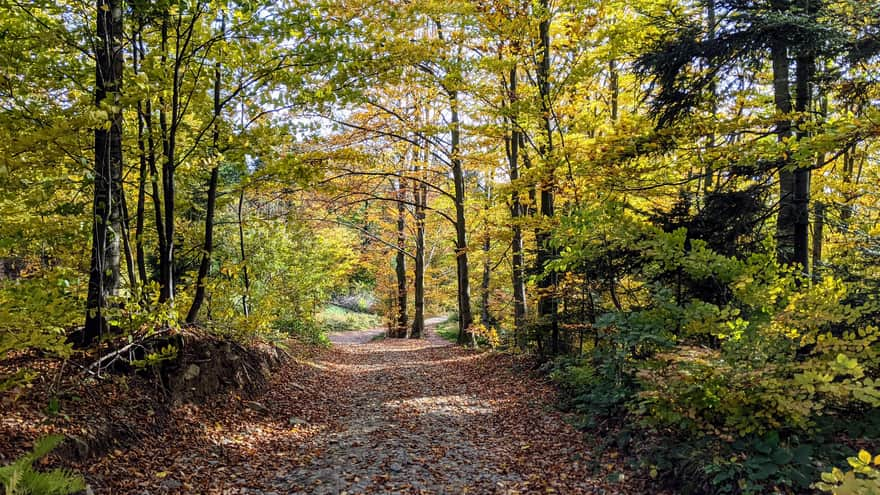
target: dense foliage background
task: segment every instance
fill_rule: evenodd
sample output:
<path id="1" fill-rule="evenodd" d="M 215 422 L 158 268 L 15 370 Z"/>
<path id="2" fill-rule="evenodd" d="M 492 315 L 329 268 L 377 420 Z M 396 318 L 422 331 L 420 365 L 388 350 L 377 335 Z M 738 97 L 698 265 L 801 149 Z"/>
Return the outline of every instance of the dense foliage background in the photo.
<path id="1" fill-rule="evenodd" d="M 587 429 L 608 429 L 607 439 L 632 454 L 632 464 L 686 493 L 805 492 L 827 470 L 819 487 L 837 493 L 876 493 L 878 476 L 869 451 L 880 430 L 880 189 L 880 6 L 858 0 L 667 0 L 403 1 L 66 0 L 3 3 L 0 18 L 0 360 L 36 351 L 65 360 L 79 347 L 112 349 L 116 342 L 143 341 L 193 326 L 240 341 L 279 340 L 293 333 L 321 343 L 323 330 L 377 325 L 379 317 L 339 315 L 341 310 L 381 314 L 391 337 L 419 337 L 427 315 L 455 312 L 458 343 L 539 354 Z M 13 389 L 35 376 L 26 370 L 0 378 L 0 389 Z"/>

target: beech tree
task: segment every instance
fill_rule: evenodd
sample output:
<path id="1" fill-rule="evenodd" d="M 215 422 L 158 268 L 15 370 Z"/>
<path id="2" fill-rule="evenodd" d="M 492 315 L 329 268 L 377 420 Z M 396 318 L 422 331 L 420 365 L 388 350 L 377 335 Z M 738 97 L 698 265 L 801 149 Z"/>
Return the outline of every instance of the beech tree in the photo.
<path id="1" fill-rule="evenodd" d="M 124 230 L 122 178 L 123 161 L 122 140 L 122 118 L 121 97 L 124 61 L 123 46 L 123 13 L 122 2 L 117 0 L 97 0 L 96 40 L 95 47 L 96 72 L 95 103 L 102 115 L 107 114 L 107 122 L 95 130 L 94 140 L 95 144 L 94 190 L 91 256 L 85 325 L 80 344 L 87 345 L 108 331 L 108 323 L 104 313 L 109 298 L 117 295 L 120 284 L 120 245 Z"/>

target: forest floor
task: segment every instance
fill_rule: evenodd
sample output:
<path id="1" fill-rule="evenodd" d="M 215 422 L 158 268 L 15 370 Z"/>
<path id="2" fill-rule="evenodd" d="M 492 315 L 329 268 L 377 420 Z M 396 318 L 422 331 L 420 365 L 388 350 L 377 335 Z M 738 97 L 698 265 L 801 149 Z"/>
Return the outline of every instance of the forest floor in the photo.
<path id="1" fill-rule="evenodd" d="M 162 427 L 138 440 L 109 450 L 106 455 L 70 466 L 83 472 L 95 493 L 162 493 L 285 494 L 426 493 L 435 494 L 530 493 L 590 494 L 646 493 L 638 481 L 608 482 L 623 472 L 621 459 L 611 451 L 593 459 L 589 436 L 569 425 L 566 416 L 554 408 L 556 397 L 552 385 L 532 370 L 533 362 L 524 357 L 459 348 L 438 337 L 431 325 L 426 338 L 418 340 L 391 339 L 373 340 L 375 331 L 347 332 L 330 336 L 336 343 L 331 349 L 297 349 L 296 356 L 278 369 L 262 392 L 246 397 L 227 393 L 200 405 L 182 404 L 160 413 Z"/>

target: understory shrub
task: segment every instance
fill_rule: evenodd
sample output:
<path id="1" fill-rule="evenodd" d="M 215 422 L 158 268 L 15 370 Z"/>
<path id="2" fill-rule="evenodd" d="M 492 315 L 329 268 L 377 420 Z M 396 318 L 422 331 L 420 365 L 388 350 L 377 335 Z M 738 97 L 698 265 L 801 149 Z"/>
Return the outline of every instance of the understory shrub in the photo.
<path id="1" fill-rule="evenodd" d="M 310 319 L 293 317 L 279 319 L 273 322 L 273 326 L 278 332 L 298 339 L 309 344 L 323 346 L 329 346 L 330 342 L 325 332 L 314 320 Z"/>
<path id="2" fill-rule="evenodd" d="M 684 228 L 668 232 L 657 229 L 629 235 L 641 257 L 638 270 L 621 281 L 637 303 L 607 310 L 595 320 L 591 351 L 582 357 L 558 361 L 553 376 L 567 393 L 569 407 L 585 415 L 585 425 L 616 423 L 622 435 L 631 435 L 634 426 L 655 440 L 640 443 L 640 463 L 684 493 L 728 493 L 735 494 L 792 493 L 807 490 L 826 464 L 838 462 L 847 439 L 876 438 L 880 428 L 857 428 L 880 407 L 880 332 L 874 319 L 878 305 L 877 296 L 853 297 L 854 287 L 831 275 L 813 280 L 777 263 L 772 249 L 742 257 L 726 256 L 711 250 L 705 241 L 689 238 Z M 564 252 L 559 263 L 570 266 L 592 253 Z M 832 445 L 824 435 L 833 430 L 841 441 Z M 866 470 L 859 480 L 870 479 Z"/>
<path id="3" fill-rule="evenodd" d="M 817 488 L 835 495 L 880 495 L 880 455 L 874 456 L 862 449 L 857 456 L 847 458 L 850 469 L 845 472 L 835 466 L 830 472 L 823 472 L 821 476 L 822 481 L 815 484 Z"/>

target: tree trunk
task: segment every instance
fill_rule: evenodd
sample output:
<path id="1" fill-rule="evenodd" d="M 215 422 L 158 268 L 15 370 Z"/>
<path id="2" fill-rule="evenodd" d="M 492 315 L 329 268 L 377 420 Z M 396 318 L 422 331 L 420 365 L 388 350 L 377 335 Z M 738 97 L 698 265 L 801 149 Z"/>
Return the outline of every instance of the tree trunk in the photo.
<path id="1" fill-rule="evenodd" d="M 211 264 L 213 249 L 213 230 L 218 186 L 220 153 L 218 149 L 220 136 L 220 130 L 219 123 L 221 110 L 221 64 L 218 60 L 215 65 L 213 96 L 213 116 L 214 122 L 212 136 L 212 154 L 213 160 L 208 187 L 203 250 L 202 257 L 197 277 L 196 290 L 191 306 L 186 317 L 186 322 L 190 324 L 195 323 L 200 309 L 205 299 L 206 291 L 206 282 Z M 225 38 L 225 16 L 221 11 L 221 36 Z"/>
<path id="2" fill-rule="evenodd" d="M 820 272 L 823 253 L 824 224 L 826 207 L 824 203 L 820 202 L 816 202 L 814 207 L 815 211 L 814 215 L 813 226 L 812 259 L 812 268 L 811 273 L 814 278 L 818 277 Z"/>
<path id="3" fill-rule="evenodd" d="M 397 203 L 397 241 L 396 264 L 395 268 L 397 283 L 397 291 L 396 296 L 397 300 L 396 309 L 395 327 L 388 337 L 395 338 L 406 338 L 408 323 L 407 302 L 408 296 L 406 258 L 406 241 L 405 232 L 406 224 L 405 219 L 406 213 L 406 209 L 404 201 L 405 197 L 405 192 L 402 180 L 398 180 L 397 195 L 399 199 Z"/>
<path id="4" fill-rule="evenodd" d="M 425 226 L 427 203 L 427 185 L 423 182 L 413 181 L 413 192 L 415 207 L 415 219 L 416 223 L 415 238 L 414 283 L 414 318 L 410 338 L 420 338 L 424 334 L 425 304 L 425 290 L 424 286 L 425 276 Z M 421 169 L 418 164 L 414 173 L 419 174 Z M 426 157 L 429 151 L 425 150 Z"/>
<path id="5" fill-rule="evenodd" d="M 841 227 L 844 232 L 848 231 L 850 222 L 853 212 L 853 208 L 851 204 L 853 197 L 851 186 L 853 179 L 855 168 L 855 162 L 856 146 L 854 144 L 847 147 L 843 156 L 843 175 L 842 180 L 844 184 L 843 203 L 840 214 L 840 219 Z"/>
<path id="6" fill-rule="evenodd" d="M 794 223 L 793 262 L 799 265 L 804 272 L 809 272 L 809 213 L 811 165 L 805 166 L 800 164 L 794 171 L 793 209 Z M 797 58 L 796 71 L 796 98 L 795 111 L 800 113 L 798 130 L 796 136 L 798 140 L 806 138 L 808 133 L 804 129 L 806 114 L 810 109 L 812 97 L 811 80 L 816 67 L 812 55 L 804 55 Z"/>
<path id="7" fill-rule="evenodd" d="M 244 291 L 242 295 L 243 315 L 248 318 L 250 313 L 248 296 L 250 291 L 250 283 L 247 265 L 247 258 L 246 254 L 243 221 L 243 208 L 245 197 L 244 187 L 242 187 L 240 192 L 237 210 L 237 215 L 239 231 L 239 245 L 244 287 Z"/>
<path id="8" fill-rule="evenodd" d="M 162 195 L 164 206 L 164 217 L 163 221 L 165 242 L 164 248 L 160 253 L 160 302 L 173 302 L 174 296 L 173 262 L 174 258 L 174 240 L 175 230 L 174 226 L 175 204 L 175 166 L 176 136 L 179 75 L 179 64 L 176 56 L 172 73 L 172 86 L 170 107 L 171 115 L 169 124 L 168 113 L 164 96 L 159 96 L 159 123 L 162 136 Z M 166 68 L 168 61 L 168 32 L 169 16 L 167 12 L 163 15 L 161 26 L 161 66 Z"/>
<path id="9" fill-rule="evenodd" d="M 89 281 L 86 305 L 85 327 L 79 344 L 88 345 L 107 331 L 107 322 L 104 315 L 108 297 L 116 295 L 119 285 L 120 240 L 122 215 L 120 200 L 122 193 L 122 117 L 120 97 L 123 77 L 123 24 L 121 0 L 97 0 L 96 84 L 95 97 L 96 105 L 108 111 L 109 126 L 95 129 L 95 177 L 93 211 L 93 229 Z"/>
<path id="10" fill-rule="evenodd" d="M 153 203 L 159 258 L 159 270 L 154 273 L 156 282 L 161 286 L 162 282 L 163 266 L 162 255 L 166 249 L 166 242 L 161 192 L 159 187 L 160 177 L 157 162 L 157 153 L 154 135 L 152 99 L 148 97 L 143 103 L 143 109 L 139 104 L 138 108 L 139 112 L 139 126 L 140 130 L 146 134 L 146 149 L 140 152 L 146 157 L 150 186 L 150 195 Z M 140 54 L 141 59 L 145 58 L 146 52 L 142 36 L 137 37 L 137 45 L 136 49 Z M 144 146 L 142 134 L 139 146 Z M 141 249 L 143 249 L 143 243 L 141 239 Z"/>
<path id="11" fill-rule="evenodd" d="M 822 263 L 826 206 L 824 202 L 819 201 L 815 203 L 814 210 L 812 238 L 812 251 L 811 268 L 810 272 L 813 279 L 817 279 L 821 278 L 821 267 Z M 824 123 L 828 115 L 828 96 L 822 92 L 819 96 L 819 115 Z M 825 153 L 821 152 L 816 155 L 816 167 L 819 168 L 824 164 L 826 158 Z"/>
<path id="12" fill-rule="evenodd" d="M 611 120 L 614 124 L 618 121 L 619 115 L 619 74 L 616 60 L 612 59 L 609 63 L 610 93 L 611 91 Z"/>
<path id="13" fill-rule="evenodd" d="M 122 240 L 122 251 L 124 255 L 130 290 L 138 286 L 138 279 L 135 273 L 134 260 L 130 242 L 129 213 L 126 198 L 124 192 L 122 178 L 120 173 L 119 184 L 119 203 L 121 212 L 120 217 L 120 233 Z"/>
<path id="14" fill-rule="evenodd" d="M 149 174 L 145 138 L 145 127 L 143 102 L 139 100 L 136 105 L 138 127 L 137 135 L 139 166 L 138 191 L 136 210 L 135 233 L 135 255 L 138 274 L 142 286 L 147 283 L 146 259 L 143 240 L 145 224 L 146 182 Z M 138 60 L 141 53 L 141 36 L 142 27 L 139 27 L 134 36 L 133 57 L 133 73 L 138 74 Z"/>
<path id="15" fill-rule="evenodd" d="M 490 309 L 491 259 L 490 260 L 491 240 L 489 217 L 492 199 L 492 191 L 490 181 L 493 179 L 490 177 L 486 185 L 486 195 L 484 209 L 483 234 L 483 241 L 482 245 L 483 255 L 483 270 L 481 282 L 481 324 L 487 328 L 494 326 L 494 320 L 491 314 Z"/>
<path id="16" fill-rule="evenodd" d="M 777 243 L 777 260 L 783 264 L 789 264 L 794 261 L 794 206 L 793 202 L 795 185 L 794 173 L 786 168 L 790 167 L 788 157 L 779 159 L 779 209 L 777 217 L 776 239 Z M 777 40 L 771 44 L 771 50 L 773 77 L 774 100 L 776 112 L 780 114 L 776 124 L 776 132 L 778 141 L 783 141 L 791 136 L 791 122 L 788 116 L 792 110 L 789 75 L 789 65 L 788 50 L 785 41 Z"/>
<path id="17" fill-rule="evenodd" d="M 154 213 L 157 236 L 157 245 L 159 256 L 159 271 L 154 275 L 161 288 L 163 274 L 165 273 L 164 264 L 162 256 L 166 249 L 166 242 L 162 198 L 159 184 L 160 182 L 160 175 L 157 163 L 157 153 L 155 140 L 153 136 L 152 105 L 151 100 L 145 101 L 144 119 L 144 123 L 147 133 L 147 163 L 150 176 L 151 190 L 151 196 L 153 201 Z"/>
<path id="18" fill-rule="evenodd" d="M 523 242 L 522 227 L 520 220 L 526 213 L 520 199 L 520 194 L 517 183 L 519 179 L 519 147 L 521 138 L 516 115 L 512 113 L 508 118 L 510 129 L 510 134 L 507 141 L 507 154 L 511 187 L 512 247 L 512 287 L 514 303 L 514 327 L 515 339 L 520 347 L 524 346 L 524 337 L 526 313 L 525 266 L 523 251 L 524 247 Z M 517 103 L 517 69 L 515 65 L 510 69 L 509 78 L 508 98 L 512 106 Z"/>
<path id="19" fill-rule="evenodd" d="M 450 153 L 453 177 L 456 216 L 455 220 L 456 240 L 457 293 L 459 313 L 459 332 L 457 340 L 459 344 L 466 345 L 473 342 L 473 336 L 469 330 L 473 322 L 470 300 L 468 253 L 465 207 L 465 180 L 462 161 L 460 155 L 460 123 L 458 109 L 457 91 L 453 90 L 449 92 L 451 116 L 451 146 Z"/>
<path id="20" fill-rule="evenodd" d="M 541 0 L 542 19 L 539 25 L 539 55 L 537 75 L 537 81 L 545 142 L 541 146 L 540 152 L 544 160 L 545 172 L 540 188 L 540 211 L 542 225 L 536 236 L 537 251 L 536 268 L 540 276 L 538 283 L 539 294 L 538 315 L 543 323 L 549 323 L 551 352 L 557 355 L 560 351 L 560 340 L 558 320 L 558 301 L 555 293 L 558 281 L 556 272 L 544 273 L 546 266 L 555 256 L 550 244 L 550 230 L 545 223 L 555 215 L 555 181 L 554 152 L 550 100 L 550 17 L 549 0 Z"/>

